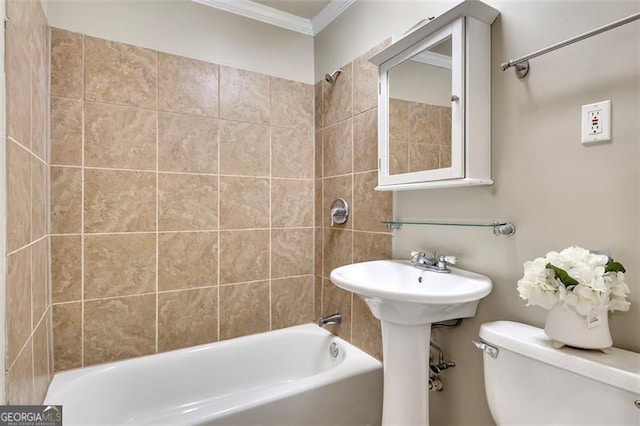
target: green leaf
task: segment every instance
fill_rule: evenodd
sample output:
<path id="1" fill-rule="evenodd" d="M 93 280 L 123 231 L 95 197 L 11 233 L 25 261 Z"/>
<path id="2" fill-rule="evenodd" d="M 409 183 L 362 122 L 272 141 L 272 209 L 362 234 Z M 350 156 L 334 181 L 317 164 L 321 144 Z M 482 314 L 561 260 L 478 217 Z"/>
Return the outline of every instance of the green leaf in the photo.
<path id="1" fill-rule="evenodd" d="M 550 270 L 554 271 L 556 278 L 567 288 L 576 286 L 579 283 L 574 279 L 564 270 L 549 263 L 546 265 L 546 269 L 550 269 Z"/>
<path id="2" fill-rule="evenodd" d="M 605 272 L 626 272 L 626 271 L 622 264 L 612 260 L 614 259 L 609 259 L 609 260 L 605 267 Z"/>

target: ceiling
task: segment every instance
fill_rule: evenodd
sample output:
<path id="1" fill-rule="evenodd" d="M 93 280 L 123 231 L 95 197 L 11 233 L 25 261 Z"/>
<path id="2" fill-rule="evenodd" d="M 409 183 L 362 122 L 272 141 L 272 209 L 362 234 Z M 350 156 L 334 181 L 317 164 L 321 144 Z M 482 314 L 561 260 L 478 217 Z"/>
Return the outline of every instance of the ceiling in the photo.
<path id="1" fill-rule="evenodd" d="M 254 2 L 285 12 L 307 19 L 311 19 L 330 3 L 330 0 L 254 0 Z"/>
<path id="2" fill-rule="evenodd" d="M 317 34 L 357 0 L 230 0 L 191 0 L 194 2 L 202 4 L 221 10 L 307 35 L 313 36 Z"/>

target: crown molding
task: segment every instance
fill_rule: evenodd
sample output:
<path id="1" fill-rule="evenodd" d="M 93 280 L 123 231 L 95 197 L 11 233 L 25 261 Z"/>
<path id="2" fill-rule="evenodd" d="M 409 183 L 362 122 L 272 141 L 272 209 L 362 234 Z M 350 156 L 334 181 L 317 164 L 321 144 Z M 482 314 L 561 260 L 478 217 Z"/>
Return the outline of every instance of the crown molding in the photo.
<path id="1" fill-rule="evenodd" d="M 333 0 L 311 19 L 307 19 L 254 2 L 250 0 L 191 0 L 194 2 L 262 22 L 300 33 L 311 36 L 315 36 L 317 34 L 328 25 L 357 0 Z"/>
<path id="2" fill-rule="evenodd" d="M 248 0 L 192 0 L 193 2 L 205 5 L 221 10 L 283 28 L 307 35 L 313 36 L 314 34 L 310 20 L 285 12 Z"/>
<path id="3" fill-rule="evenodd" d="M 413 61 L 436 66 L 442 68 L 452 69 L 452 58 L 449 56 L 433 52 L 426 51 L 414 56 L 410 59 Z"/>
<path id="4" fill-rule="evenodd" d="M 333 0 L 311 19 L 313 34 L 315 36 L 327 26 L 356 1 L 357 0 Z"/>

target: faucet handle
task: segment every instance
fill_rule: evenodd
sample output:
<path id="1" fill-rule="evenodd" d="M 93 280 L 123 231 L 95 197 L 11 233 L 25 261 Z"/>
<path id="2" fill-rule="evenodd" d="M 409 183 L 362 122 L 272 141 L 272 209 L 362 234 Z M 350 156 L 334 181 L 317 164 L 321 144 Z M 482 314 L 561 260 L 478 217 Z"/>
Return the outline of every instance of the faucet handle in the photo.
<path id="1" fill-rule="evenodd" d="M 445 262 L 449 264 L 454 264 L 458 263 L 458 261 L 457 257 L 453 256 L 440 256 L 439 260 L 442 262 Z"/>
<path id="2" fill-rule="evenodd" d="M 411 262 L 415 264 L 422 264 L 426 263 L 426 256 L 424 252 L 418 251 L 412 251 L 410 252 L 411 258 Z"/>

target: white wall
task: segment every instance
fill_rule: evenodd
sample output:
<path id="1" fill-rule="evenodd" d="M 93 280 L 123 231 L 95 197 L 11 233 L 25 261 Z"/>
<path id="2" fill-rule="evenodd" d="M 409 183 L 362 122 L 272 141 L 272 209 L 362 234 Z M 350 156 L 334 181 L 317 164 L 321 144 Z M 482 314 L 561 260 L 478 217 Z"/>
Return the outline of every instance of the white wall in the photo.
<path id="1" fill-rule="evenodd" d="M 313 84 L 313 38 L 297 33 L 194 3 L 189 0 L 149 0 L 107 1 L 48 0 L 47 15 L 51 26 L 102 38 L 131 44 L 165 52 L 230 66 L 306 83 Z"/>
<path id="2" fill-rule="evenodd" d="M 408 227 L 396 232 L 393 244 L 394 258 L 407 258 L 409 250 L 436 248 L 461 259 L 461 267 L 488 275 L 494 280 L 494 290 L 480 304 L 477 317 L 465 320 L 459 329 L 435 331 L 434 339 L 458 365 L 443 374 L 445 392 L 431 394 L 432 424 L 491 424 L 483 390 L 481 354 L 470 345 L 482 322 L 497 320 L 514 320 L 542 326 L 546 315 L 544 310 L 525 306 L 516 291 L 516 282 L 522 275 L 522 262 L 574 244 L 590 248 L 609 248 L 615 257 L 627 266 L 627 280 L 631 288 L 631 311 L 613 314 L 610 323 L 615 346 L 640 352 L 640 121 L 640 21 L 630 24 L 531 61 L 532 71 L 527 80 L 517 80 L 512 70 L 500 72 L 500 63 L 632 14 L 640 9 L 638 1 L 560 2 L 490 1 L 501 13 L 492 30 L 492 153 L 494 186 L 400 192 L 395 195 L 395 216 L 399 218 L 491 220 L 508 219 L 515 223 L 518 232 L 512 237 L 494 237 L 489 229 L 438 227 Z M 317 76 L 351 60 L 391 35 L 402 33 L 422 17 L 436 14 L 455 3 L 358 2 L 316 37 L 315 64 Z M 580 142 L 580 105 L 612 99 L 613 142 L 585 147 Z"/>
<path id="3" fill-rule="evenodd" d="M 359 0 L 351 6 L 314 38 L 315 69 L 316 81 L 321 80 L 326 72 L 338 68 L 357 57 L 379 43 L 392 36 L 394 41 L 401 37 L 406 31 L 423 18 L 441 14 L 458 2 L 438 1 L 397 1 L 393 0 L 381 1 Z"/>

